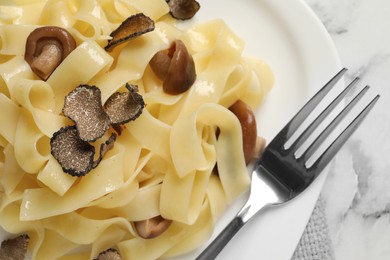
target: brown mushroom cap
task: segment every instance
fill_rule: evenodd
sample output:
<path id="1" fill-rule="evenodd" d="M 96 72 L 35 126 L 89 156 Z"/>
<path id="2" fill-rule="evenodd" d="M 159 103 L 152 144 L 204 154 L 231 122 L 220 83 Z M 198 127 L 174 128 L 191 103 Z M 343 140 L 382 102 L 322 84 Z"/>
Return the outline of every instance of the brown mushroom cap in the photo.
<path id="1" fill-rule="evenodd" d="M 189 53 L 184 43 L 180 40 L 176 40 L 172 44 L 168 50 L 164 50 L 156 53 L 150 62 L 150 65 L 155 74 L 163 81 L 163 89 L 166 93 L 175 95 L 180 94 L 188 90 L 196 80 L 196 74 L 195 65 L 194 61 L 192 57 Z"/>
<path id="2" fill-rule="evenodd" d="M 150 219 L 139 221 L 134 222 L 135 227 L 137 231 L 141 238 L 148 239 L 154 238 L 160 235 L 165 231 L 168 229 L 172 222 L 173 221 L 165 219 L 161 216 L 157 216 Z"/>
<path id="3" fill-rule="evenodd" d="M 70 33 L 61 27 L 51 26 L 47 26 L 38 28 L 31 32 L 26 41 L 25 55 L 25 59 L 30 66 L 34 73 L 38 75 L 41 79 L 46 80 L 58 66 L 76 47 L 76 42 Z"/>
<path id="4" fill-rule="evenodd" d="M 197 1 L 193 0 L 169 0 L 168 3 L 172 17 L 176 18 L 177 19 L 184 20 L 191 19 L 197 12 L 200 8 L 200 4 Z"/>
<path id="5" fill-rule="evenodd" d="M 240 122 L 242 130 L 243 140 L 243 148 L 245 160 L 248 165 L 251 159 L 255 156 L 256 149 L 257 131 L 256 119 L 254 114 L 252 110 L 244 101 L 238 100 L 229 108 L 236 116 Z"/>

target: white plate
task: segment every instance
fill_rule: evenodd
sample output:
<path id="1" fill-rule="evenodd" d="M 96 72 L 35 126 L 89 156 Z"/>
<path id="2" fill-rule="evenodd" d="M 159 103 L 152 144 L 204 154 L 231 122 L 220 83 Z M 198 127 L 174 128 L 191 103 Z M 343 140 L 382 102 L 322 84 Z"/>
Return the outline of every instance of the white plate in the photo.
<path id="1" fill-rule="evenodd" d="M 223 18 L 227 23 L 246 43 L 245 54 L 263 59 L 270 64 L 275 76 L 275 84 L 265 103 L 257 114 L 259 134 L 271 140 L 304 103 L 314 93 L 334 74 L 341 68 L 337 53 L 329 36 L 321 23 L 309 8 L 300 0 L 198 0 L 202 6 L 194 21 L 198 22 L 217 18 Z M 290 259 L 309 218 L 325 179 L 323 174 L 309 189 L 303 196 L 285 206 L 268 210 L 259 215 L 245 226 L 241 230 L 221 253 L 217 259 L 249 259 L 279 260 Z M 214 236 L 228 223 L 243 203 L 244 197 L 233 205 L 217 224 Z M 194 259 L 205 246 L 178 259 Z M 0 238 L 6 234 L 0 231 Z"/>
<path id="2" fill-rule="evenodd" d="M 333 75 L 339 71 L 341 67 L 337 52 L 327 32 L 319 20 L 303 0 L 226 0 L 222 1 L 214 0 L 198 0 L 202 7 L 196 16 L 195 22 L 217 18 L 222 18 L 246 43 L 245 54 L 263 59 L 270 64 L 275 76 L 275 84 L 265 103 L 257 115 L 259 134 L 271 140 L 277 133 L 309 98 L 313 94 Z M 310 188 L 301 196 L 287 205 L 265 211 L 247 224 L 242 229 L 219 255 L 218 259 L 253 259 L 286 260 L 291 258 L 307 223 L 323 185 L 327 174 L 322 174 Z M 214 237 L 233 217 L 244 201 L 235 203 L 217 224 Z M 194 259 L 202 250 L 205 246 L 193 252 L 177 259 Z"/>

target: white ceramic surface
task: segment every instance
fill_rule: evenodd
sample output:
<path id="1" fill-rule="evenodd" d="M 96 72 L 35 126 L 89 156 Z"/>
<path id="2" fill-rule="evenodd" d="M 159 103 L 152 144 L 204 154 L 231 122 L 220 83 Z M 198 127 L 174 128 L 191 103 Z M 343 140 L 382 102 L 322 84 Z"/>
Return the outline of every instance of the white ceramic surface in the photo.
<path id="1" fill-rule="evenodd" d="M 195 22 L 212 19 L 222 18 L 246 43 L 245 54 L 257 57 L 269 63 L 275 75 L 275 84 L 258 114 L 258 124 L 259 134 L 265 136 L 267 140 L 272 139 L 277 133 L 309 98 L 314 93 L 333 75 L 341 68 L 337 52 L 327 32 L 319 20 L 303 1 L 297 0 L 226 0 L 222 2 L 215 0 L 200 0 L 201 10 L 197 15 Z M 277 207 L 267 210 L 245 226 L 219 255 L 218 259 L 290 259 L 300 238 L 320 192 L 326 176 L 324 173 L 304 195 L 282 207 Z M 242 199 L 231 207 L 225 216 L 217 223 L 216 234 L 231 219 L 242 203 Z M 195 251 L 177 259 L 191 259 L 201 252 L 202 247 Z"/>

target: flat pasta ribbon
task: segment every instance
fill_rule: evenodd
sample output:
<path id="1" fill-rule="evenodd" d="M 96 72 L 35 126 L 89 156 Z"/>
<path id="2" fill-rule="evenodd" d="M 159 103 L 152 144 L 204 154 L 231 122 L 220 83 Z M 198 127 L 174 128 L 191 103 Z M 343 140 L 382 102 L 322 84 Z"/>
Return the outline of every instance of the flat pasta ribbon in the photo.
<path id="1" fill-rule="evenodd" d="M 253 108 L 258 107 L 273 84 L 272 72 L 264 61 L 243 56 L 244 42 L 220 19 L 209 21 L 187 28 L 179 27 L 169 14 L 169 7 L 165 0 L 100 1 L 96 0 L 37 0 L 19 2 L 13 6 L 0 5 L 0 168 L 0 225 L 6 231 L 13 234 L 27 233 L 30 238 L 29 248 L 32 259 L 92 259 L 108 248 L 117 248 L 123 259 L 154 259 L 187 253 L 202 244 L 211 234 L 215 223 L 230 203 L 248 188 L 249 180 L 242 149 L 242 133 L 240 123 L 228 107 L 240 98 Z M 62 113 L 65 96 L 80 84 L 95 85 L 101 90 L 103 104 L 114 92 L 125 91 L 125 84 L 136 85 L 146 104 L 141 116 L 134 121 L 124 124 L 123 128 L 109 130 L 119 132 L 115 145 L 103 158 L 99 165 L 87 175 L 79 178 L 65 174 L 56 160 L 50 153 L 50 137 L 62 127 L 73 124 Z M 36 28 L 44 25 L 59 26 L 70 32 L 78 45 L 59 65 L 45 82 L 38 78 L 24 59 L 26 37 Z M 193 86 L 186 92 L 175 96 L 164 93 L 161 81 L 149 66 L 149 61 L 159 51 L 168 49 L 175 40 L 182 40 L 194 60 L 197 78 Z M 155 21 L 155 30 L 118 46 L 109 54 L 104 48 L 112 32 L 128 17 L 141 12 Z M 158 216 L 173 221 L 165 232 L 153 239 L 144 239 L 139 236 L 133 222 L 146 220 Z M 97 148 L 104 140 L 93 143 Z M 111 132 L 101 138 L 106 140 Z"/>

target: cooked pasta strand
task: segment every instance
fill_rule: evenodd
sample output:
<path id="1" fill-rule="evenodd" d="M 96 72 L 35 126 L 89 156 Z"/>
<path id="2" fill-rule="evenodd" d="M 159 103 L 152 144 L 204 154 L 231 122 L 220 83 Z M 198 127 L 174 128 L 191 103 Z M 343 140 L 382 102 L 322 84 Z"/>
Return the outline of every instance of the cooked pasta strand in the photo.
<path id="1" fill-rule="evenodd" d="M 244 42 L 221 20 L 208 21 L 189 28 L 179 27 L 169 15 L 169 8 L 165 0 L 81 0 L 39 0 L 31 1 L 23 0 L 12 6 L 0 4 L 0 119 L 0 224 L 2 229 L 12 234 L 27 233 L 30 237 L 30 254 L 33 259 L 92 259 L 108 248 L 117 248 L 123 259 L 155 259 L 183 254 L 197 247 L 211 235 L 214 224 L 223 213 L 227 205 L 248 189 L 249 179 L 242 150 L 242 131 L 238 119 L 227 108 L 240 98 L 254 109 L 259 106 L 273 83 L 272 72 L 266 63 L 258 59 L 243 57 Z M 127 83 L 136 85 L 146 104 L 140 117 L 124 125 L 121 129 L 113 128 L 94 144 L 96 148 L 115 130 L 119 133 L 113 149 L 109 150 L 98 166 L 83 177 L 77 178 L 63 172 L 61 166 L 50 152 L 50 138 L 62 127 L 75 124 L 62 113 L 65 96 L 80 84 L 96 85 L 102 93 L 102 104 L 115 92 L 123 92 Z M 35 75 L 24 58 L 26 37 L 36 28 L 47 25 L 64 27 L 75 39 L 77 46 L 60 64 L 45 82 Z M 194 60 L 197 78 L 192 87 L 186 92 L 179 95 L 168 95 L 162 89 L 162 82 L 149 66 L 149 62 L 157 52 L 168 49 L 175 40 L 182 40 Z M 155 21 L 155 30 L 118 46 L 110 54 L 104 49 L 112 31 L 126 18 L 141 11 Z M 166 231 L 153 239 L 144 239 L 139 236 L 132 223 L 160 216 L 173 222 Z"/>

